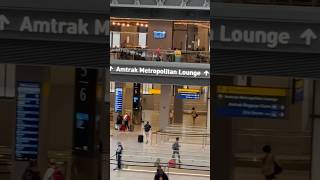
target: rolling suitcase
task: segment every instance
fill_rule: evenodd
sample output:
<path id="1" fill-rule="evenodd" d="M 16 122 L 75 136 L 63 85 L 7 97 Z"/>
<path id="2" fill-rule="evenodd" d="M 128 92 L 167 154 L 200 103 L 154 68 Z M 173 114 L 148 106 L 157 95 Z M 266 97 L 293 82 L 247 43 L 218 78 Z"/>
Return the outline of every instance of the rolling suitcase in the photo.
<path id="1" fill-rule="evenodd" d="M 143 135 L 138 135 L 138 141 L 139 143 L 143 143 Z"/>
<path id="2" fill-rule="evenodd" d="M 168 161 L 168 167 L 171 168 L 175 168 L 176 167 L 176 163 L 175 159 L 172 159 Z"/>
<path id="3" fill-rule="evenodd" d="M 121 125 L 120 130 L 121 131 L 125 132 L 126 130 L 126 126 L 125 125 Z"/>

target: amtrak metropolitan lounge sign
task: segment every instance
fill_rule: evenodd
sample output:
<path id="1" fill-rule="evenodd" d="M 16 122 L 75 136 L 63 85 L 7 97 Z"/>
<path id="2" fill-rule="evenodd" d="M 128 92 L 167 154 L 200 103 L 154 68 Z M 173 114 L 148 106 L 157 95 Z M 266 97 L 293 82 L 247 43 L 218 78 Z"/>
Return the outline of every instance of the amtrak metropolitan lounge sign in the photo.
<path id="1" fill-rule="evenodd" d="M 93 41 L 101 41 L 105 42 L 106 36 L 109 35 L 109 21 L 107 16 L 87 13 L 88 14 L 81 14 L 67 13 L 57 12 L 13 11 L 9 10 L 7 11 L 0 11 L 0 37 L 5 38 L 12 35 L 13 38 L 18 37 L 23 39 L 28 37 L 44 39 L 45 38 L 58 40 Z"/>
<path id="2" fill-rule="evenodd" d="M 285 22 L 259 21 L 247 20 L 224 20 L 218 19 L 213 22 L 214 29 L 213 36 L 214 40 L 215 48 L 232 49 L 255 49 L 260 50 L 283 51 L 303 52 L 312 53 L 320 53 L 320 27 L 317 23 Z"/>
<path id="3" fill-rule="evenodd" d="M 117 60 L 111 61 L 110 68 L 110 73 L 113 74 L 134 75 L 149 76 L 175 77 L 184 78 L 191 78 L 210 79 L 210 64 L 203 64 L 181 63 L 174 63 L 162 62 L 164 63 L 158 62 L 147 62 L 149 63 L 141 62 L 133 62 L 129 60 Z"/>

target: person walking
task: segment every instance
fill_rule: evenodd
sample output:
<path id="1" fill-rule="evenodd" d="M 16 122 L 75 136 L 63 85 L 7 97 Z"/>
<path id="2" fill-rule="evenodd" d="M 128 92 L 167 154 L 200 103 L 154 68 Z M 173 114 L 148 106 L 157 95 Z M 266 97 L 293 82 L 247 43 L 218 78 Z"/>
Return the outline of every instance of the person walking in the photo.
<path id="1" fill-rule="evenodd" d="M 121 161 L 122 157 L 123 147 L 120 141 L 119 140 L 117 147 L 115 157 L 116 155 L 117 165 L 117 167 L 113 170 L 121 170 Z"/>
<path id="2" fill-rule="evenodd" d="M 41 180 L 40 175 L 39 168 L 38 170 L 37 162 L 33 160 L 31 161 L 30 162 L 28 166 L 23 174 L 22 180 Z"/>
<path id="3" fill-rule="evenodd" d="M 122 114 L 118 114 L 116 122 L 116 130 L 120 130 L 120 128 L 122 124 L 123 119 L 121 115 Z"/>
<path id="4" fill-rule="evenodd" d="M 193 125 L 195 125 L 195 121 L 198 116 L 197 111 L 196 112 L 195 107 L 193 107 L 192 110 L 191 114 L 193 121 Z"/>
<path id="5" fill-rule="evenodd" d="M 176 137 L 176 141 L 173 143 L 172 148 L 173 152 L 172 157 L 174 159 L 176 159 L 176 156 L 178 156 L 179 168 L 181 163 L 180 156 L 180 150 L 179 137 Z"/>
<path id="6" fill-rule="evenodd" d="M 170 124 L 173 124 L 174 116 L 174 111 L 171 109 L 169 114 Z"/>
<path id="7" fill-rule="evenodd" d="M 272 180 L 276 179 L 276 175 L 280 174 L 282 171 L 282 169 L 279 163 L 276 159 L 274 155 L 272 154 L 272 150 L 271 146 L 267 145 L 265 145 L 262 150 L 265 154 L 262 160 L 262 166 L 261 170 L 263 175 L 264 175 L 266 180 Z"/>
<path id="8" fill-rule="evenodd" d="M 126 130 L 128 130 L 129 132 L 130 128 L 129 124 L 130 122 L 130 115 L 129 117 L 128 113 L 125 113 L 123 120 L 124 120 L 124 124 L 126 128 Z"/>
<path id="9" fill-rule="evenodd" d="M 65 178 L 63 174 L 59 168 L 58 167 L 55 160 L 54 159 L 50 159 L 52 160 L 49 160 L 48 164 L 49 166 L 45 173 L 44 178 L 43 176 L 43 180 L 65 180 Z"/>
<path id="10" fill-rule="evenodd" d="M 144 127 L 144 129 L 146 137 L 146 143 L 147 145 L 150 137 L 150 132 L 152 127 L 151 126 L 149 123 L 149 122 L 148 120 Z"/>
<path id="11" fill-rule="evenodd" d="M 168 176 L 167 175 L 161 167 L 160 164 L 157 168 L 156 175 L 155 173 L 154 180 L 169 180 Z"/>

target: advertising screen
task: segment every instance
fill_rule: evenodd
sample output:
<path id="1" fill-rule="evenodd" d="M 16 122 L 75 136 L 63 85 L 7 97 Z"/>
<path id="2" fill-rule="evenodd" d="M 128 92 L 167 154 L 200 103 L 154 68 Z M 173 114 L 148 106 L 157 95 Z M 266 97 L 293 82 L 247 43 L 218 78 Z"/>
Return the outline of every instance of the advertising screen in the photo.
<path id="1" fill-rule="evenodd" d="M 16 160 L 21 160 L 26 161 L 33 160 L 37 159 L 38 152 L 39 134 L 40 107 L 40 83 L 22 82 L 17 82 L 17 96 L 16 119 L 16 123 L 15 156 Z"/>
<path id="2" fill-rule="evenodd" d="M 166 37 L 166 32 L 164 31 L 154 31 L 153 34 L 154 38 L 157 39 L 165 39 Z"/>

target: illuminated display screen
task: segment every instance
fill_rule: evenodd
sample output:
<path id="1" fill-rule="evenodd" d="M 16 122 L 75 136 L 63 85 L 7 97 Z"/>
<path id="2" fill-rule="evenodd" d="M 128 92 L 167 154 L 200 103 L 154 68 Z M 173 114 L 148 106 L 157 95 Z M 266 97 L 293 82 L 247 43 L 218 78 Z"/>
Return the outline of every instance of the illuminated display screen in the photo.
<path id="1" fill-rule="evenodd" d="M 116 93 L 115 100 L 115 112 L 122 112 L 123 98 L 123 92 L 122 88 L 116 88 L 115 93 Z"/>
<path id="2" fill-rule="evenodd" d="M 153 34 L 154 34 L 154 38 L 157 39 L 165 39 L 166 37 L 166 32 L 164 31 L 154 31 Z"/>
<path id="3" fill-rule="evenodd" d="M 15 152 L 15 156 L 17 160 L 33 160 L 37 159 L 38 152 L 39 134 L 40 105 L 40 84 L 38 83 L 19 82 L 17 85 L 17 94 L 16 127 L 16 137 Z"/>

